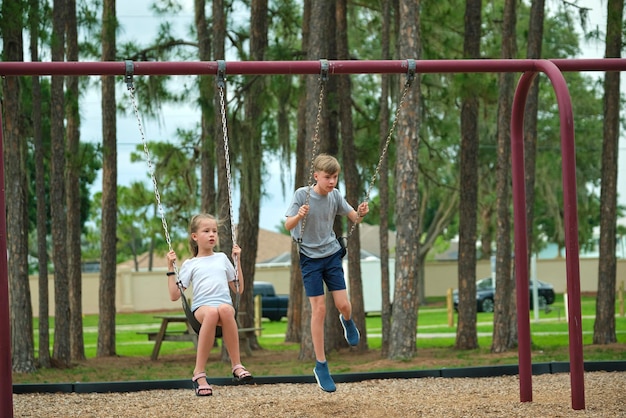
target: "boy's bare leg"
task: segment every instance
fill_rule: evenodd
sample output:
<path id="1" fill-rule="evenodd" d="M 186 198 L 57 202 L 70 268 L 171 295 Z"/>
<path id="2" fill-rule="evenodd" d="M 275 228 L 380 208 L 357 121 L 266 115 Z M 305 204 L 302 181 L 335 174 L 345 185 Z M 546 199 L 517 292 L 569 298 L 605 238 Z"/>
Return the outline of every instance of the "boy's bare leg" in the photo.
<path id="1" fill-rule="evenodd" d="M 325 299 L 325 295 L 321 295 L 309 298 L 312 310 L 311 321 L 311 331 L 316 359 L 316 365 L 313 371 L 319 387 L 326 392 L 335 392 L 336 386 L 330 374 L 325 355 L 324 338 L 324 325 L 326 310 Z"/>
<path id="2" fill-rule="evenodd" d="M 326 311 L 325 301 L 325 297 L 324 295 L 309 297 L 312 312 L 311 319 L 311 332 L 315 355 L 317 360 L 322 362 L 326 360 L 324 344 L 324 323 Z"/>
<path id="3" fill-rule="evenodd" d="M 355 346 L 359 344 L 360 338 L 360 334 L 351 316 L 352 312 L 350 303 L 348 297 L 347 291 L 345 289 L 332 292 L 335 304 L 340 313 L 340 322 L 344 330 L 344 337 L 350 346 Z"/>
<path id="4" fill-rule="evenodd" d="M 351 319 L 351 304 L 348 295 L 347 290 L 339 290 L 331 292 L 333 297 L 334 302 L 336 307 L 345 319 Z"/>

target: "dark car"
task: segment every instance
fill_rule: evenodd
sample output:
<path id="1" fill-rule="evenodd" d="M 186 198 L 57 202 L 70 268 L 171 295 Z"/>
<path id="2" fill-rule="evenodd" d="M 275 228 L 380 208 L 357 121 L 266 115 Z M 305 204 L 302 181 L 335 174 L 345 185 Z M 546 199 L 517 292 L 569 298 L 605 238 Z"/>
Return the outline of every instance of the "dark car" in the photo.
<path id="1" fill-rule="evenodd" d="M 288 314 L 288 309 L 289 297 L 286 295 L 277 295 L 273 284 L 268 282 L 255 281 L 253 285 L 253 296 L 261 295 L 261 301 L 262 311 L 261 313 L 262 317 L 270 319 L 272 321 L 279 321 Z"/>
<path id="2" fill-rule="evenodd" d="M 493 278 L 484 278 L 476 282 L 476 290 L 477 312 L 493 312 L 494 308 L 494 295 L 495 289 L 493 286 Z M 540 308 L 543 308 L 554 303 L 555 299 L 554 287 L 549 283 L 537 280 L 538 300 Z M 453 299 L 455 311 L 458 307 L 458 289 L 453 290 Z M 533 284 L 531 280 L 530 287 L 530 306 L 533 307 Z"/>

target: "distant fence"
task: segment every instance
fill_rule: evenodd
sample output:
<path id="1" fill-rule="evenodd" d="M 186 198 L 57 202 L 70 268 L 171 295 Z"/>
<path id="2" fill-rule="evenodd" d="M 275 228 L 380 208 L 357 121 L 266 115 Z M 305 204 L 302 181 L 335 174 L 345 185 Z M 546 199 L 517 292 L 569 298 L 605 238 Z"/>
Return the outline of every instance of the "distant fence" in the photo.
<path id="1" fill-rule="evenodd" d="M 170 301 L 165 270 L 135 272 L 128 269 L 118 269 L 116 287 L 116 306 L 118 312 L 139 312 L 173 310 L 181 309 L 180 301 L 174 302 Z M 444 296 L 449 288 L 456 288 L 458 283 L 458 262 L 428 262 L 425 267 L 425 292 L 427 297 Z M 256 268 L 255 280 L 273 283 L 278 294 L 288 294 L 290 286 L 290 266 L 286 264 L 258 264 Z M 537 261 L 537 278 L 553 284 L 557 293 L 564 293 L 566 289 L 565 259 L 551 259 Z M 83 273 L 82 305 L 84 314 L 98 314 L 99 273 Z M 580 266 L 581 292 L 597 292 L 598 259 L 581 258 Z M 37 276 L 30 276 L 30 290 L 34 316 L 38 316 L 38 302 L 39 293 Z M 626 260 L 620 258 L 617 262 L 617 276 L 616 290 L 626 278 Z M 477 279 L 490 276 L 490 263 L 480 261 L 477 266 Z M 49 314 L 54 316 L 54 285 L 52 275 L 49 284 Z"/>

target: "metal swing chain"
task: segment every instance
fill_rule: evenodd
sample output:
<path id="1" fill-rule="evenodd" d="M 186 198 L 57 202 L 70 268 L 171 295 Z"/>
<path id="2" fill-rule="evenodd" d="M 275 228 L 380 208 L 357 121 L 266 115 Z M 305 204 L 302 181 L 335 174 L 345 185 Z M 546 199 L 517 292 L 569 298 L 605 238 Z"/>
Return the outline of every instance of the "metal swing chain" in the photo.
<path id="1" fill-rule="evenodd" d="M 230 159 L 229 143 L 228 134 L 226 114 L 225 95 L 225 62 L 222 60 L 218 60 L 218 69 L 217 84 L 219 91 L 221 118 L 226 171 L 228 196 L 232 244 L 236 246 L 236 239 L 234 217 L 233 210 L 232 187 L 232 181 Z M 236 293 L 235 291 L 236 302 L 235 311 L 239 310 L 238 309 L 240 299 L 238 269 L 239 262 L 238 257 L 234 257 L 235 269 L 235 279 Z"/>
<path id="2" fill-rule="evenodd" d="M 154 167 L 150 154 L 142 123 L 139 114 L 138 108 L 134 94 L 135 89 L 131 81 L 127 81 L 128 89 L 139 129 L 149 173 L 153 184 L 154 191 L 158 212 L 160 216 L 165 237 L 168 246 L 168 250 L 171 251 L 172 249 L 171 239 L 167 223 L 155 174 Z M 178 270 L 176 265 L 174 262 L 174 266 L 176 273 L 177 278 L 178 276 Z"/>
<path id="3" fill-rule="evenodd" d="M 309 178 L 307 193 L 304 205 L 309 205 L 310 201 L 311 190 L 313 183 L 314 165 L 314 161 L 318 151 L 317 151 L 319 144 L 319 136 L 324 96 L 324 89 L 325 83 L 328 79 L 328 60 L 321 60 L 321 71 L 319 79 L 319 95 L 317 111 L 315 128 L 313 140 L 312 154 L 308 180 Z M 306 222 L 307 216 L 305 216 L 302 221 L 300 231 L 299 243 L 301 242 Z"/>
<path id="4" fill-rule="evenodd" d="M 227 183 L 230 221 L 231 223 L 231 237 L 233 244 L 236 244 L 236 236 L 234 228 L 234 218 L 232 208 L 233 206 L 231 181 L 232 182 L 230 163 L 229 150 L 227 126 L 225 102 L 224 86 L 218 84 L 219 88 L 222 127 L 224 142 L 225 159 Z"/>
<path id="5" fill-rule="evenodd" d="M 365 197 L 364 202 L 369 202 L 371 192 L 379 176 L 381 167 L 387 153 L 394 132 L 398 122 L 399 116 L 405 101 L 407 95 L 415 76 L 415 60 L 409 60 L 408 63 L 409 68 L 407 74 L 407 78 L 405 82 L 403 91 L 397 108 L 395 113 L 393 122 L 388 134 L 376 168 L 374 174 L 373 174 Z M 357 209 L 357 218 L 355 223 L 353 223 L 347 237 L 351 236 L 358 223 L 359 218 L 361 217 L 359 212 Z"/>
<path id="6" fill-rule="evenodd" d="M 133 83 L 133 65 L 131 61 L 126 61 L 126 71 L 125 80 L 137 122 L 141 138 L 146 161 L 153 186 L 155 197 L 157 204 L 157 209 L 160 216 L 163 230 L 168 247 L 168 252 L 173 250 L 172 244 L 164 209 L 162 203 L 154 168 L 154 165 L 151 158 L 145 134 L 139 113 L 136 99 L 134 93 L 135 89 Z M 201 326 L 191 311 L 185 295 L 182 283 L 179 278 L 179 270 L 177 265 L 174 261 L 173 265 L 176 279 L 176 285 L 181 295 L 181 299 L 186 316 L 193 330 L 198 334 Z"/>

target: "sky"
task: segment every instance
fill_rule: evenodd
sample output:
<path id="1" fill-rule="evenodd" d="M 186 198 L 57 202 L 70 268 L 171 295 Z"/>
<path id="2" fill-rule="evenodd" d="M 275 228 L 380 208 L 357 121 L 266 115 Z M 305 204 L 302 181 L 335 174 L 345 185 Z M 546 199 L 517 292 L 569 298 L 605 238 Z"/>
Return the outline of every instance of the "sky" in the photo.
<path id="1" fill-rule="evenodd" d="M 118 116 L 118 184 L 126 186 L 135 181 L 143 181 L 151 185 L 146 162 L 130 163 L 130 155 L 142 141 L 138 123 L 133 113 L 130 101 L 124 104 L 125 96 L 121 95 L 126 89 L 125 84 L 120 83 L 118 98 L 118 106 L 127 106 L 130 117 Z M 283 172 L 293 173 L 293 167 L 289 170 L 281 170 L 279 161 L 266 160 L 269 168 L 268 173 L 264 179 L 264 196 L 261 202 L 260 228 L 277 231 L 283 220 L 286 209 L 291 200 L 291 192 L 294 188 L 292 175 L 283 176 L 284 188 L 280 179 Z M 131 40 L 143 43 L 156 36 L 159 22 L 148 8 L 153 0 L 137 0 L 130 2 L 117 2 L 117 13 L 123 30 L 118 36 L 119 43 Z M 147 141 L 176 141 L 175 132 L 177 127 L 189 127 L 197 124 L 199 111 L 192 102 L 185 105 L 165 106 L 162 119 L 155 121 L 142 119 L 143 130 Z M 80 105 L 82 120 L 81 137 L 83 141 L 100 143 L 102 138 L 100 96 L 99 91 L 92 91 L 83 98 Z M 603 33 L 606 28 L 606 1 L 588 0 L 578 0 L 577 5 L 589 8 L 589 28 L 598 27 Z M 618 192 L 620 196 L 620 203 L 626 206 L 626 135 L 622 135 L 619 150 Z M 193 22 L 193 0 L 183 0 L 183 10 L 171 18 L 178 33 L 183 36 L 188 33 L 187 26 Z M 581 58 L 603 58 L 605 44 L 584 44 Z M 236 186 L 233 191 L 234 214 L 235 222 L 238 222 L 238 207 L 239 195 Z M 99 176 L 91 190 L 94 192 L 101 190 L 101 177 Z M 626 91 L 626 75 L 622 72 L 622 88 Z M 167 196 L 161 196 L 164 203 L 167 217 Z M 595 77 L 602 77 L 603 73 L 588 73 Z M 547 2 L 548 6 L 555 4 L 555 0 Z M 143 93 L 136 90 L 135 95 L 139 96 Z"/>
<path id="2" fill-rule="evenodd" d="M 122 116 L 118 113 L 117 125 L 118 135 L 118 184 L 126 186 L 133 182 L 142 181 L 152 188 L 148 167 L 146 161 L 131 163 L 130 156 L 143 142 L 137 119 L 134 114 L 132 105 L 126 94 L 122 96 L 127 90 L 125 83 L 120 83 L 117 96 L 118 106 L 127 107 L 129 117 Z M 282 186 L 280 179 L 282 170 L 278 160 L 265 158 L 265 163 L 269 168 L 265 180 L 264 196 L 261 201 L 260 228 L 277 231 L 283 219 L 294 188 L 292 176 L 285 176 Z M 142 44 L 157 36 L 159 22 L 148 8 L 153 0 L 136 0 L 132 2 L 117 2 L 118 18 L 123 29 L 122 33 L 118 34 L 118 43 L 137 40 Z M 199 109 L 191 102 L 186 105 L 164 106 L 162 117 L 158 120 L 148 120 L 140 115 L 143 131 L 148 142 L 177 142 L 175 132 L 177 128 L 189 128 L 197 125 L 199 118 Z M 81 102 L 81 115 L 83 119 L 81 130 L 81 141 L 100 143 L 102 138 L 100 92 L 92 91 Z M 182 37 L 188 33 L 187 26 L 193 23 L 193 1 L 185 0 L 183 10 L 172 19 L 178 34 Z M 234 219 L 238 222 L 239 193 L 236 186 L 233 190 Z M 102 190 L 101 172 L 92 188 L 93 193 Z M 161 195 L 162 199 L 167 217 L 167 195 Z M 143 93 L 136 89 L 135 96 L 139 97 Z"/>

